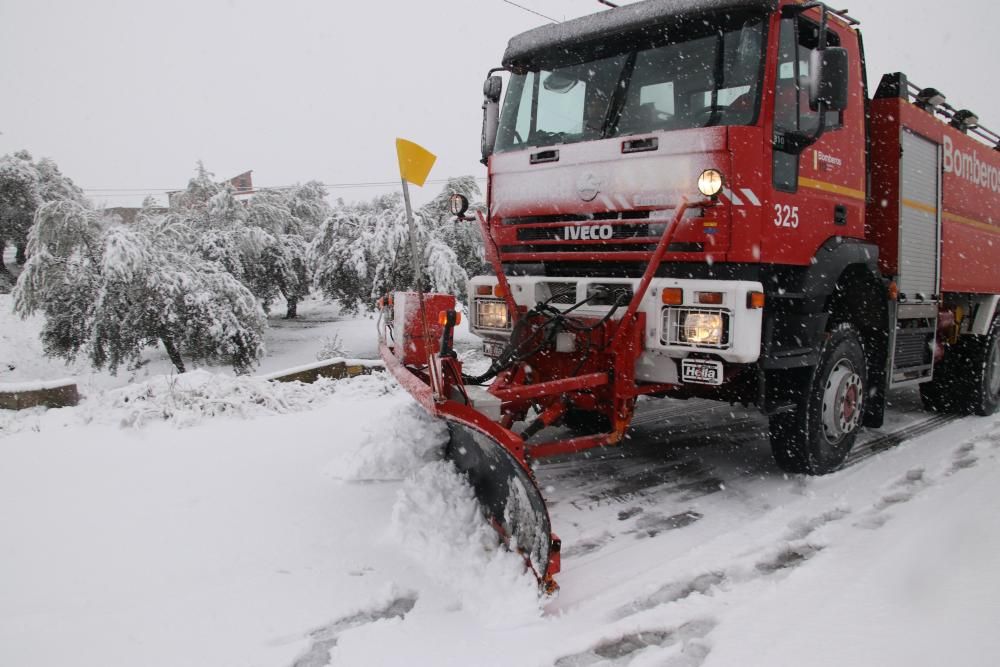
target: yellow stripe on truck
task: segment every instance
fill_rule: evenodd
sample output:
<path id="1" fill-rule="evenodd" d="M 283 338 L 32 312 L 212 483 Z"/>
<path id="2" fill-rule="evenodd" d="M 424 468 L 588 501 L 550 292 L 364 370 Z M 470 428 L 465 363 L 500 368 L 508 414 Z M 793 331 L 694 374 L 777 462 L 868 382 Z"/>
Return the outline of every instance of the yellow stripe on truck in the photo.
<path id="1" fill-rule="evenodd" d="M 852 198 L 863 202 L 866 201 L 866 196 L 864 191 L 826 182 L 802 177 L 799 180 L 799 184 L 804 187 L 825 192 L 836 194 Z"/>

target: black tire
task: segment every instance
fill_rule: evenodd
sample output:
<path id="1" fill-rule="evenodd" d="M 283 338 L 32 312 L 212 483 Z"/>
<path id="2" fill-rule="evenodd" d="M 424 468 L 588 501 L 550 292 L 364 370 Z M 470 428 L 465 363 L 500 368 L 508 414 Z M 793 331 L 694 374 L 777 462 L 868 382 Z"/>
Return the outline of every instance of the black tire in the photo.
<path id="1" fill-rule="evenodd" d="M 948 414 L 969 412 L 971 385 L 970 378 L 959 373 L 958 369 L 967 364 L 968 357 L 972 347 L 967 340 L 962 340 L 949 348 L 944 359 L 934 370 L 934 379 L 918 386 L 924 410 Z"/>
<path id="2" fill-rule="evenodd" d="M 970 382 L 967 397 L 966 412 L 982 416 L 994 415 L 1000 408 L 1000 320 L 994 320 L 988 335 L 973 338 L 973 349 L 969 355 L 970 361 L 968 370 Z"/>
<path id="3" fill-rule="evenodd" d="M 805 464 L 806 457 L 802 448 L 801 438 L 796 437 L 800 428 L 798 411 L 772 415 L 769 421 L 769 433 L 772 455 L 779 468 L 785 472 L 795 474 L 805 474 L 808 470 Z"/>
<path id="4" fill-rule="evenodd" d="M 934 366 L 934 379 L 920 385 L 920 400 L 924 405 L 925 411 L 947 413 L 964 412 L 968 403 L 969 387 L 968 377 L 956 371 L 965 364 L 964 360 L 968 353 L 968 338 L 964 337 L 946 348 L 943 359 Z"/>
<path id="5" fill-rule="evenodd" d="M 563 416 L 563 424 L 575 432 L 582 434 L 597 434 L 610 432 L 611 428 L 611 420 L 603 413 L 584 410 L 576 408 L 569 408 Z"/>
<path id="6" fill-rule="evenodd" d="M 950 381 L 943 378 L 938 379 L 939 371 L 935 370 L 935 380 L 919 385 L 920 396 L 924 409 L 928 411 L 948 414 L 960 411 L 960 406 L 955 393 L 948 390 Z"/>
<path id="7" fill-rule="evenodd" d="M 965 335 L 949 348 L 943 361 L 935 370 L 934 380 L 919 386 L 922 401 L 925 409 L 938 412 L 986 416 L 994 414 L 1000 409 L 1000 320 L 995 320 L 987 336 Z"/>
<path id="8" fill-rule="evenodd" d="M 850 324 L 840 324 L 828 332 L 820 353 L 820 360 L 807 386 L 803 388 L 803 398 L 793 411 L 772 416 L 770 420 L 770 436 L 773 456 L 778 466 L 784 471 L 797 474 L 824 475 L 835 471 L 841 467 L 850 452 L 861 429 L 868 386 L 865 356 L 858 332 Z"/>

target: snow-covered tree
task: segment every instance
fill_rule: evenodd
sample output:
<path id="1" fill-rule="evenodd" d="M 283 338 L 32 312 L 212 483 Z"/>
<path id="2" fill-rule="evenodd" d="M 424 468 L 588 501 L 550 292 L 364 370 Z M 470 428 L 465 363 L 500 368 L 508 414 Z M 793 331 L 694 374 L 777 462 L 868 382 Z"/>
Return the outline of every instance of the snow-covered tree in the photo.
<path id="1" fill-rule="evenodd" d="M 310 256 L 314 267 L 316 284 L 327 297 L 337 299 L 345 308 L 354 309 L 368 305 L 387 292 L 415 288 L 409 230 L 402 198 L 396 194 L 377 197 L 369 202 L 351 205 L 340 202 L 311 245 Z M 470 276 L 485 271 L 478 224 L 455 221 L 451 214 L 448 199 L 453 192 L 464 194 L 475 203 L 481 194 L 473 177 L 452 179 L 435 199 L 414 213 L 414 222 L 425 289 L 453 294 L 464 300 L 466 279 Z"/>
<path id="2" fill-rule="evenodd" d="M 2 258 L 3 249 L 8 243 L 17 247 L 16 260 L 19 264 L 24 264 L 27 258 L 27 239 L 37 208 L 44 203 L 68 200 L 79 202 L 84 202 L 83 192 L 67 177 L 62 174 L 56 164 L 48 158 L 42 158 L 36 162 L 28 152 L 21 151 L 0 157 L 0 280 L 11 278 Z"/>
<path id="3" fill-rule="evenodd" d="M 28 236 L 30 258 L 18 280 L 14 295 L 15 311 L 25 317 L 39 310 L 46 316 L 41 337 L 46 354 L 72 360 L 89 339 L 94 307 L 100 288 L 99 275 L 103 252 L 104 224 L 94 212 L 73 201 L 46 204 L 37 212 L 36 221 Z"/>
<path id="4" fill-rule="evenodd" d="M 470 202 L 470 215 L 484 208 L 481 191 L 473 175 L 455 178 L 450 178 L 436 197 L 421 209 L 423 214 L 433 221 L 436 232 L 434 236 L 454 252 L 457 264 L 470 276 L 481 275 L 487 272 L 489 267 L 485 260 L 481 230 L 478 221 L 456 221 L 450 210 L 449 198 L 453 194 L 463 194 Z"/>
<path id="5" fill-rule="evenodd" d="M 101 219 L 93 210 L 71 200 L 42 205 L 28 239 L 30 257 L 15 289 L 15 310 L 24 317 L 39 311 L 46 317 L 42 337 L 48 354 L 71 360 L 84 352 L 95 366 L 116 371 L 121 365 L 137 361 L 144 347 L 161 343 L 179 372 L 185 371 L 184 358 L 230 364 L 239 372 L 248 372 L 263 354 L 262 332 L 266 321 L 254 295 L 217 262 L 207 260 L 192 251 L 195 231 L 183 216 L 141 216 L 135 225 L 127 226 Z"/>
<path id="6" fill-rule="evenodd" d="M 261 252 L 256 293 L 266 307 L 278 294 L 286 300 L 286 318 L 296 318 L 298 301 L 310 293 L 312 272 L 308 251 L 310 241 L 316 236 L 322 223 L 330 214 L 325 188 L 316 181 L 288 189 L 260 192 L 247 205 L 247 224 L 267 235 L 268 242 Z"/>
<path id="7" fill-rule="evenodd" d="M 324 187 L 316 181 L 284 189 L 258 191 L 250 201 L 236 201 L 231 185 L 216 183 L 213 175 L 199 161 L 195 177 L 190 180 L 186 190 L 171 199 L 172 212 L 188 220 L 197 233 L 196 244 L 202 257 L 221 265 L 256 296 L 267 313 L 277 297 L 286 300 L 286 318 L 296 318 L 298 302 L 311 290 L 311 268 L 308 258 L 308 245 L 330 212 Z"/>
<path id="8" fill-rule="evenodd" d="M 9 243 L 16 245 L 21 253 L 36 208 L 40 200 L 38 185 L 38 173 L 27 154 L 19 153 L 12 156 L 6 155 L 0 157 L 0 282 L 11 282 L 11 276 L 3 260 L 3 249 Z"/>

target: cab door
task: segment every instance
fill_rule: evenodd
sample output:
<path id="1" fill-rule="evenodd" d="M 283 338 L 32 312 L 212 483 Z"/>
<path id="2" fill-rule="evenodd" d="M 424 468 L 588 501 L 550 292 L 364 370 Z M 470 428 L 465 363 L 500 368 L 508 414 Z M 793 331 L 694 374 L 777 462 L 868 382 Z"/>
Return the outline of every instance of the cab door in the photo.
<path id="1" fill-rule="evenodd" d="M 796 145 L 796 138 L 813 137 L 820 128 L 820 114 L 809 105 L 810 56 L 819 47 L 821 30 L 818 21 L 809 18 L 815 11 L 784 18 L 779 21 L 777 69 L 774 88 L 772 170 L 773 197 L 769 207 L 770 224 L 765 222 L 763 255 L 768 262 L 807 265 L 820 247 L 830 239 L 842 237 L 863 238 L 866 195 L 862 74 L 857 37 L 853 30 L 831 19 L 826 32 L 826 44 L 831 47 L 844 46 L 850 55 L 850 100 L 846 111 L 827 111 L 820 139 L 804 148 Z"/>

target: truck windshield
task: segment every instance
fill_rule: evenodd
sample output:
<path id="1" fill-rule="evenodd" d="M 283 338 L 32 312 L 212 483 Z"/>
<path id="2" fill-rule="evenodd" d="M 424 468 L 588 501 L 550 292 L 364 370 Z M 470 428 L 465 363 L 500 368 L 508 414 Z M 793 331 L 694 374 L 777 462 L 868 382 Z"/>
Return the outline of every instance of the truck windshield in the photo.
<path id="1" fill-rule="evenodd" d="M 723 17 L 686 22 L 635 35 L 622 36 L 613 43 L 576 51 L 565 51 L 536 57 L 536 64 L 512 74 L 502 109 L 496 151 L 501 152 L 620 136 L 723 125 L 748 125 L 756 122 L 764 53 L 764 19 L 761 15 L 729 14 Z"/>

